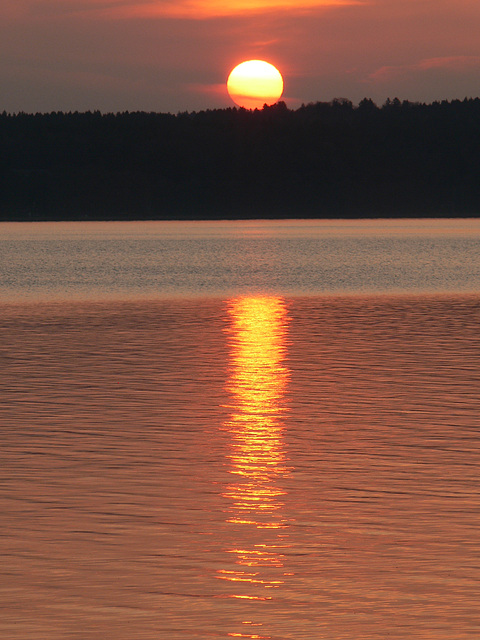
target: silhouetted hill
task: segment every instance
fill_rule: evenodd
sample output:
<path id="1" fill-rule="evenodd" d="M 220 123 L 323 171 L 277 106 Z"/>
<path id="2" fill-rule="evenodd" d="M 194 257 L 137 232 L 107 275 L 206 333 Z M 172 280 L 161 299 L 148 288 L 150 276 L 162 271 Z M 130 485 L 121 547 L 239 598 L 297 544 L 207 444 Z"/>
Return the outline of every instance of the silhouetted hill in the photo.
<path id="1" fill-rule="evenodd" d="M 102 114 L 98 112 L 0 115 L 0 219 L 158 219 L 253 217 L 315 217 L 480 216 L 480 98 L 424 104 L 388 100 L 381 108 L 366 98 L 357 106 L 346 100 L 306 105 L 291 111 L 282 103 L 253 112 L 235 108 L 178 114 L 136 113 Z"/>

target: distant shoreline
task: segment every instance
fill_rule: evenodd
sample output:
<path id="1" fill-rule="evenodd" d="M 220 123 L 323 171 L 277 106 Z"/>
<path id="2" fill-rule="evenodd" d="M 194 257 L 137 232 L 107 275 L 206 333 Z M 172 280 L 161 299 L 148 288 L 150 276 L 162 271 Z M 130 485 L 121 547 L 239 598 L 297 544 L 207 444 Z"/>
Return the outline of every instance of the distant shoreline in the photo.
<path id="1" fill-rule="evenodd" d="M 175 216 L 146 218 L 142 217 L 114 216 L 96 217 L 85 215 L 65 217 L 55 216 L 29 217 L 20 215 L 0 218 L 0 222 L 28 223 L 53 222 L 180 222 L 219 222 L 277 221 L 329 221 L 394 220 L 459 220 L 480 219 L 480 210 L 478 213 L 451 215 L 443 215 L 432 213 L 423 215 L 418 213 L 410 215 L 406 214 L 390 215 L 384 213 L 379 215 L 363 216 L 343 215 L 345 216 L 333 215 L 318 216 L 294 215 L 277 217 L 271 216 L 243 216 L 229 217 L 220 215 L 216 217 L 185 217 Z"/>
<path id="2" fill-rule="evenodd" d="M 424 104 L 389 99 L 381 108 L 366 98 L 357 107 L 347 100 L 305 105 L 292 111 L 282 102 L 255 112 L 235 108 L 179 114 L 135 113 L 102 114 L 98 112 L 0 115 L 0 221 L 135 220 L 349 219 L 430 218 L 472 218 L 480 216 L 480 98 Z"/>
<path id="3" fill-rule="evenodd" d="M 258 222 L 262 223 L 275 222 L 295 223 L 306 222 L 361 222 L 396 221 L 400 222 L 419 221 L 470 221 L 480 221 L 480 214 L 449 216 L 427 215 L 396 216 L 354 217 L 304 217 L 300 216 L 296 217 L 269 218 L 263 217 L 246 217 L 228 218 L 224 217 L 212 218 L 177 218 L 173 217 L 167 218 L 117 218 L 113 217 L 105 218 L 90 218 L 86 217 L 76 218 L 42 218 L 34 219 L 18 218 L 0 219 L 0 224 L 36 224 L 43 223 L 47 224 L 56 223 L 127 223 L 151 223 L 160 222 L 183 223 L 196 222 L 201 223 Z"/>

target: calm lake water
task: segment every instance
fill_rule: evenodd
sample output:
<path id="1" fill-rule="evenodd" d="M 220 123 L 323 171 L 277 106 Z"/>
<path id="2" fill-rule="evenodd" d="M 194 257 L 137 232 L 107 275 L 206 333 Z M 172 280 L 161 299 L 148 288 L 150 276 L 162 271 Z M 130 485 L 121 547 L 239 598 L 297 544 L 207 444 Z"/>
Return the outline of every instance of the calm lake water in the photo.
<path id="1" fill-rule="evenodd" d="M 245 638 L 258 640 L 477 640 L 480 636 L 480 402 L 480 221 L 410 221 L 367 222 L 117 223 L 0 224 L 0 436 L 0 637 L 4 640 L 190 640 Z"/>

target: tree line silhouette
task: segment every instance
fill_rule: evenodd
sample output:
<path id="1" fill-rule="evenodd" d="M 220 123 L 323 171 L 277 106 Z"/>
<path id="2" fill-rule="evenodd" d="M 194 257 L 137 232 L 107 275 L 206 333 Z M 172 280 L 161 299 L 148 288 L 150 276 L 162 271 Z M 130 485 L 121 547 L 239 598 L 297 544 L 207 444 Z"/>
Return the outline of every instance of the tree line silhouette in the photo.
<path id="1" fill-rule="evenodd" d="M 0 220 L 135 219 L 183 219 L 351 217 L 439 217 L 474 216 L 480 214 L 480 98 L 422 104 L 393 99 L 380 106 L 366 98 L 357 106 L 344 99 L 308 104 L 291 111 L 283 102 L 255 111 L 233 108 L 174 114 L 135 112 L 114 113 L 87 112 L 35 114 L 0 114 Z"/>

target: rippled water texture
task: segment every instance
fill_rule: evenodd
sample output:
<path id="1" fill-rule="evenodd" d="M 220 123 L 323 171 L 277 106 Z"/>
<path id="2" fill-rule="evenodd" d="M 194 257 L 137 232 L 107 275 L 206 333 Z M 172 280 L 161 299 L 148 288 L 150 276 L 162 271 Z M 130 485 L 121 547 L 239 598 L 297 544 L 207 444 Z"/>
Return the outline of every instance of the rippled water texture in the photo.
<path id="1" fill-rule="evenodd" d="M 174 297 L 234 296 L 240 294 L 307 295 L 349 293 L 422 292 L 480 292 L 480 219 L 466 220 L 296 221 L 87 223 L 0 223 L 0 300 L 135 299 Z"/>
<path id="2" fill-rule="evenodd" d="M 417 221 L 410 230 L 391 223 L 341 227 L 289 232 L 287 222 L 266 233 L 263 223 L 192 227 L 183 244 L 177 227 L 164 237 L 147 224 L 130 236 L 122 225 L 91 226 L 84 236 L 76 225 L 11 227 L 4 235 L 0 319 L 0 639 L 6 640 L 193 640 L 243 638 L 254 640 L 476 640 L 480 637 L 480 487 L 479 475 L 480 299 L 477 221 L 452 223 L 454 230 Z"/>
<path id="3" fill-rule="evenodd" d="M 2 511 L 0 629 L 2 639 L 192 639 L 215 638 L 361 640 L 379 639 L 472 640 L 479 637 L 479 568 L 480 548 L 478 394 L 480 387 L 480 299 L 474 296 L 309 298 L 258 296 L 215 300 L 136 303 L 86 303 L 4 306 L 1 321 L 2 342 L 0 507 Z"/>

